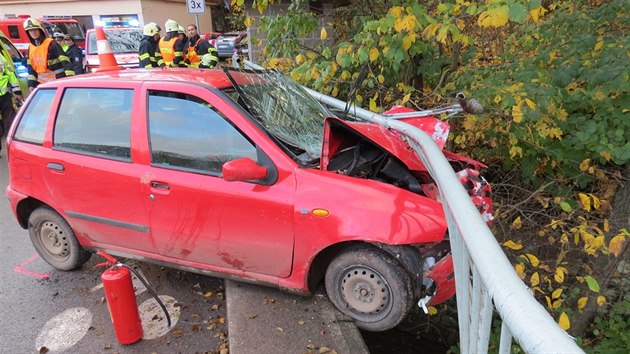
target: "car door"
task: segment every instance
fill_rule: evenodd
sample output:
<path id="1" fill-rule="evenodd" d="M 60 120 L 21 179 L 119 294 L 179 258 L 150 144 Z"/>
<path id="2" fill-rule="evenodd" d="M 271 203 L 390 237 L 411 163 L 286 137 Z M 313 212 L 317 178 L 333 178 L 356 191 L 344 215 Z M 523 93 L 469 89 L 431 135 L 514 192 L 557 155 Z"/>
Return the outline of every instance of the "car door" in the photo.
<path id="1" fill-rule="evenodd" d="M 144 181 L 148 195 L 146 199 L 151 228 L 151 235 L 160 255 L 178 263 L 214 270 L 232 269 L 232 274 L 255 273 L 285 278 L 291 274 L 293 248 L 293 226 L 295 181 L 285 169 L 278 171 L 278 165 L 266 164 L 273 172 L 281 174 L 275 183 L 268 185 L 252 182 L 229 182 L 222 179 L 221 169 L 224 162 L 242 157 L 249 157 L 255 161 L 268 160 L 259 143 L 269 143 L 267 137 L 257 136 L 253 124 L 243 119 L 243 113 L 226 103 L 227 97 L 200 86 L 185 84 L 170 84 L 166 86 L 149 82 L 145 86 L 148 111 L 148 142 L 151 160 L 149 170 Z"/>
<path id="2" fill-rule="evenodd" d="M 102 87 L 71 87 L 64 90 L 57 114 L 53 135 L 53 145 L 45 160 L 48 176 L 46 180 L 49 192 L 66 215 L 76 232 L 90 241 L 92 246 L 107 247 L 125 251 L 129 249 L 147 252 L 154 252 L 149 232 L 149 225 L 144 207 L 144 194 L 138 183 L 145 168 L 133 162 L 131 141 L 132 119 L 139 105 L 133 104 L 134 88 L 129 84 L 110 88 Z"/>

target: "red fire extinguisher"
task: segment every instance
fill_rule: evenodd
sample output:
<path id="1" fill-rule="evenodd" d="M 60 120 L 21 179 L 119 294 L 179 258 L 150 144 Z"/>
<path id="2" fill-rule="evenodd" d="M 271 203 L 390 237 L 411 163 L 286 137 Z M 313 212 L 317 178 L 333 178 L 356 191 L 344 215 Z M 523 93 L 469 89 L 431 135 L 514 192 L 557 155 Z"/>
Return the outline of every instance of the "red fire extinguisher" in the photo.
<path id="1" fill-rule="evenodd" d="M 103 284 L 104 290 L 111 318 L 117 339 L 122 344 L 132 344 L 140 340 L 143 335 L 142 323 L 140 318 L 136 301 L 135 293 L 132 282 L 130 270 L 115 258 L 101 250 L 96 253 L 105 258 L 106 262 L 98 264 L 95 267 L 103 266 L 108 267 L 101 276 L 101 280 Z"/>

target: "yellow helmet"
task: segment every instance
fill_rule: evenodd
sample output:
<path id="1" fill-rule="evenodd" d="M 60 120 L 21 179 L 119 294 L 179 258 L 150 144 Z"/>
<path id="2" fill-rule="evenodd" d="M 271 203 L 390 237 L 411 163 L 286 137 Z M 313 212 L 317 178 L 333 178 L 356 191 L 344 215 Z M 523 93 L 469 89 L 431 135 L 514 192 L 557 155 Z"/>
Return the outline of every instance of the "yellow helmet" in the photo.
<path id="1" fill-rule="evenodd" d="M 171 19 L 168 19 L 165 24 L 165 28 L 166 32 L 177 32 L 179 28 L 179 26 L 177 22 Z"/>
<path id="2" fill-rule="evenodd" d="M 144 35 L 149 36 L 153 36 L 161 31 L 160 27 L 154 22 L 150 22 L 144 26 L 143 33 Z"/>
<path id="3" fill-rule="evenodd" d="M 185 30 L 183 26 L 179 25 L 178 26 L 178 33 L 181 34 L 185 34 Z"/>
<path id="4" fill-rule="evenodd" d="M 24 21 L 23 26 L 26 31 L 28 31 L 32 29 L 39 29 L 43 31 L 43 29 L 39 21 L 33 18 L 28 18 L 28 19 Z"/>

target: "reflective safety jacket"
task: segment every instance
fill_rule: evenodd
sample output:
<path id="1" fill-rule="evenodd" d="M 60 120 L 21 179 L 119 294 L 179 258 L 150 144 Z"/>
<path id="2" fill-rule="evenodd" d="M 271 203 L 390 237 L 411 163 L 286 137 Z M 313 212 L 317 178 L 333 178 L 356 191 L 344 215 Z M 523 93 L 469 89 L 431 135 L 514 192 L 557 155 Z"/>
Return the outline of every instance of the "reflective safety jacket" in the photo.
<path id="1" fill-rule="evenodd" d="M 162 58 L 167 66 L 174 67 L 185 67 L 187 66 L 184 60 L 184 45 L 183 41 L 179 40 L 176 32 L 174 33 L 169 32 L 166 37 L 160 39 L 158 47 L 161 54 Z"/>
<path id="2" fill-rule="evenodd" d="M 18 80 L 14 72 L 8 69 L 5 65 L 0 73 L 0 96 L 4 96 L 10 92 L 17 94 L 21 94 Z M 4 60 L 1 56 L 0 60 Z"/>
<path id="3" fill-rule="evenodd" d="M 41 43 L 36 43 L 32 40 L 29 46 L 27 62 L 28 75 L 28 87 L 34 87 L 38 86 L 40 82 L 46 82 L 51 80 L 74 75 L 69 58 L 63 51 L 60 45 L 55 41 L 49 38 L 45 38 Z"/>

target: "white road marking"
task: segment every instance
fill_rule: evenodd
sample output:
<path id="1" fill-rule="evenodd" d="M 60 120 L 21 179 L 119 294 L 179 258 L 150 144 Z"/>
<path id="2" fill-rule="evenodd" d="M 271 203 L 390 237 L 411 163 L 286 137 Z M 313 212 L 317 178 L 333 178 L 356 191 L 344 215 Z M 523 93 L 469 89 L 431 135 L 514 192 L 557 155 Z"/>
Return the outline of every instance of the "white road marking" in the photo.
<path id="1" fill-rule="evenodd" d="M 171 318 L 171 327 L 168 329 L 167 319 L 162 309 L 154 298 L 151 298 L 141 304 L 139 308 L 140 317 L 142 321 L 143 331 L 143 339 L 146 340 L 154 339 L 162 336 L 168 333 L 177 323 L 180 315 L 179 306 L 176 307 L 177 302 L 175 298 L 167 295 L 158 295 L 161 300 L 164 304 Z"/>
<path id="2" fill-rule="evenodd" d="M 70 348 L 80 341 L 84 337 L 91 325 L 92 321 L 92 314 L 88 309 L 80 307 L 77 307 L 68 309 L 49 320 L 44 326 L 37 337 L 35 343 L 35 349 L 40 353 L 40 348 L 44 347 L 48 348 L 48 352 L 61 352 Z"/>

